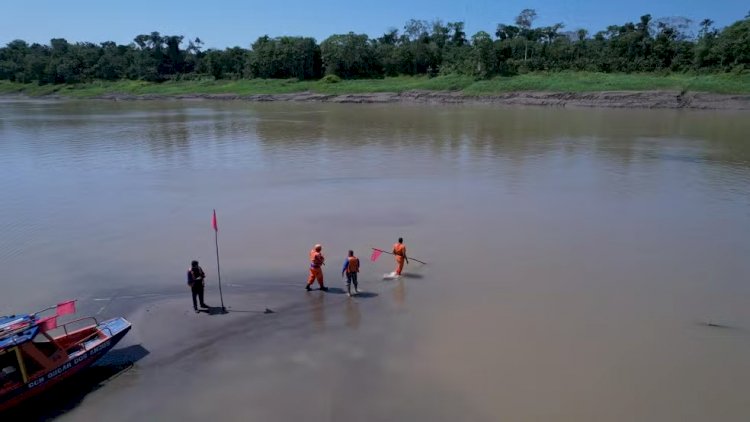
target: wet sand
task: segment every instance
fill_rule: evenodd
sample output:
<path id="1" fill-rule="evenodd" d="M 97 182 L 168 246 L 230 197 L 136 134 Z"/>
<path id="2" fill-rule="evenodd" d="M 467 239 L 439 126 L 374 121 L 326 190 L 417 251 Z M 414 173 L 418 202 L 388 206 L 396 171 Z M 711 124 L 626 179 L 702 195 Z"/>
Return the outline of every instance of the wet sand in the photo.
<path id="1" fill-rule="evenodd" d="M 383 281 L 371 270 L 363 279 L 361 297 L 347 298 L 340 280 L 329 282 L 332 292 L 304 292 L 299 280 L 280 278 L 224 287 L 228 313 L 221 314 L 215 287 L 208 290 L 209 312 L 193 313 L 186 290 L 156 293 L 152 299 L 127 296 L 107 302 L 103 314 L 126 315 L 135 327 L 118 349 L 127 352 L 101 362 L 93 370 L 94 386 L 83 386 L 85 394 L 64 399 L 36 414 L 41 419 L 57 413 L 63 421 L 93 420 L 106 415 L 108 420 L 200 420 L 215 418 L 231 421 L 254 420 L 283 421 L 295 419 L 328 421 L 349 420 L 385 421 L 397 419 L 495 421 L 507 415 L 516 420 L 704 420 L 708 419 L 743 420 L 746 403 L 743 392 L 733 388 L 747 376 L 747 360 L 732 350 L 750 348 L 747 312 L 739 321 L 680 307 L 665 310 L 661 304 L 673 294 L 652 285 L 649 299 L 628 288 L 590 285 L 572 293 L 569 279 L 564 289 L 531 287 L 504 283 L 503 297 L 485 294 L 496 290 L 482 283 L 434 292 L 435 275 L 428 266 L 419 268 L 397 281 Z M 707 325 L 709 314 L 728 325 L 721 327 Z M 83 303 L 83 310 L 94 309 L 101 301 Z"/>
<path id="2" fill-rule="evenodd" d="M 250 285 L 232 284 L 223 287 L 227 313 L 221 311 L 217 289 L 210 287 L 206 300 L 210 308 L 197 314 L 191 309 L 187 292 L 166 292 L 80 301 L 80 311 L 92 313 L 102 303 L 98 313 L 125 315 L 133 324 L 133 330 L 112 354 L 82 376 L 84 382 L 72 381 L 65 389 L 82 390 L 81 394 L 61 395 L 50 402 L 48 394 L 14 411 L 8 416 L 42 420 L 57 415 L 62 420 L 92 420 L 107 414 L 107 420 L 166 419 L 197 420 L 214 417 L 226 420 L 288 420 L 294 418 L 306 420 L 392 420 L 393 416 L 447 420 L 469 417 L 473 420 L 491 420 L 446 391 L 415 375 L 409 359 L 398 355 L 402 345 L 414 343 L 407 332 L 400 332 L 395 325 L 408 318 L 407 293 L 425 279 L 424 272 L 405 273 L 401 280 L 385 281 L 376 276 L 362 281 L 359 295 L 347 298 L 342 280 L 329 281 L 330 291 L 303 292 L 302 283 L 281 279 L 267 280 Z M 450 409 L 429 405 L 430 401 L 443 399 L 452 402 Z M 425 405 L 414 406 L 414 400 L 422 401 Z"/>

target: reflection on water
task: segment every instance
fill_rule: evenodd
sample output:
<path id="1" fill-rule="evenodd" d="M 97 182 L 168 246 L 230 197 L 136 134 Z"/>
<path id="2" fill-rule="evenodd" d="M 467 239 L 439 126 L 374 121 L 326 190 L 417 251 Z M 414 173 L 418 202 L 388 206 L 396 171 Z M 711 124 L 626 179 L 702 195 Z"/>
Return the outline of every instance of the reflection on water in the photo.
<path id="1" fill-rule="evenodd" d="M 361 320 L 361 315 L 358 303 L 354 300 L 347 300 L 345 307 L 346 325 L 351 329 L 355 330 L 359 328 Z"/>
<path id="2" fill-rule="evenodd" d="M 325 331 L 326 326 L 325 305 L 325 294 L 321 292 L 311 292 L 306 294 L 308 304 L 310 311 L 310 318 L 312 321 L 315 328 L 320 331 Z"/>
<path id="3" fill-rule="evenodd" d="M 750 121 L 748 113 L 389 105 L 257 104 L 233 102 L 84 102 L 0 101 L 0 265 L 4 270 L 0 313 L 29 311 L 74 296 L 89 304 L 108 291 L 143 293 L 184 288 L 184 266 L 191 259 L 213 262 L 212 208 L 218 209 L 223 277 L 254 283 L 306 269 L 309 246 L 321 242 L 333 256 L 390 245 L 397 236 L 408 238 L 410 252 L 431 264 L 407 269 L 417 277 L 384 283 L 381 275 L 392 270 L 392 261 L 363 262 L 360 280 L 371 296 L 348 300 L 346 296 L 303 291 L 305 277 L 284 277 L 300 316 L 295 335 L 280 334 L 251 344 L 272 357 L 280 351 L 305 351 L 304 358 L 327 362 L 319 369 L 271 366 L 263 373 L 274 382 L 259 387 L 245 363 L 256 363 L 244 346 L 234 355 L 219 348 L 209 350 L 217 365 L 232 357 L 240 362 L 221 381 L 261 396 L 234 397 L 215 384 L 216 403 L 196 394 L 188 399 L 197 408 L 220 412 L 230 396 L 257 404 L 249 411 L 260 420 L 282 420 L 306 415 L 288 406 L 280 391 L 313 392 L 324 377 L 326 394 L 348 394 L 353 386 L 366 392 L 366 401 L 316 406 L 312 417 L 376 415 L 382 419 L 513 420 L 747 420 L 746 387 L 750 381 L 747 357 L 750 350 L 750 259 Z M 133 395 L 144 398 L 170 388 L 164 380 L 152 379 Z M 151 417 L 173 418 L 168 407 L 153 405 Z M 211 379 L 210 368 L 195 367 L 200 380 Z M 735 328 L 716 332 L 706 321 Z M 135 408 L 123 412 L 122 418 L 141 416 Z M 217 280 L 207 264 L 209 283 Z M 351 355 L 350 361 L 326 360 Z"/>
<path id="4" fill-rule="evenodd" d="M 401 278 L 396 282 L 396 286 L 393 290 L 393 299 L 397 309 L 400 310 L 405 309 L 406 291 L 405 283 Z"/>

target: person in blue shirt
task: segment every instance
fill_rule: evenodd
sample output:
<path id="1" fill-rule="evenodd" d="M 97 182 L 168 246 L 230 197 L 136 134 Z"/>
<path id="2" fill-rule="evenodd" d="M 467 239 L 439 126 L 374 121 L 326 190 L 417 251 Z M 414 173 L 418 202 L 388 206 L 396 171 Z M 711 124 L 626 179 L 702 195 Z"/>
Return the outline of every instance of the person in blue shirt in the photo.
<path id="1" fill-rule="evenodd" d="M 359 293 L 358 286 L 357 274 L 359 271 L 360 262 L 358 258 L 354 254 L 353 250 L 349 250 L 348 255 L 343 265 L 342 272 L 342 277 L 346 274 L 347 286 L 347 295 L 351 297 L 351 285 L 354 285 L 355 294 Z"/>

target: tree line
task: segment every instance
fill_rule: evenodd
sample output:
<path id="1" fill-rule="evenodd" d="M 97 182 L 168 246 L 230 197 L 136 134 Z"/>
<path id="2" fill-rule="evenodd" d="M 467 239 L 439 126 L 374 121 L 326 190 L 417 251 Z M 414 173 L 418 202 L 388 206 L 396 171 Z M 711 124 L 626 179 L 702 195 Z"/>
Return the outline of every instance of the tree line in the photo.
<path id="1" fill-rule="evenodd" d="M 136 36 L 131 44 L 121 46 L 111 41 L 98 44 L 87 42 L 70 43 L 64 39 L 53 39 L 46 45 L 15 40 L 0 49 L 0 80 L 44 84 L 77 83 L 98 80 L 141 80 L 159 82 L 170 80 L 206 79 L 277 78 L 307 80 L 332 75 L 342 78 L 378 78 L 386 76 L 460 74 L 483 78 L 537 71 L 645 72 L 742 72 L 750 70 L 750 15 L 724 28 L 716 28 L 713 21 L 706 19 L 699 23 L 697 34 L 692 33 L 693 23 L 685 18 L 653 19 L 651 15 L 644 15 L 636 22 L 614 25 L 593 34 L 583 29 L 567 32 L 561 23 L 548 26 L 533 26 L 538 14 L 532 9 L 525 9 L 509 24 L 498 24 L 494 34 L 482 31 L 467 37 L 463 22 L 409 20 L 401 30 L 393 29 L 376 38 L 354 33 L 332 35 L 320 43 L 309 37 L 260 37 L 248 48 L 204 49 L 201 39 L 187 40 L 183 36 L 163 35 L 158 32 Z"/>

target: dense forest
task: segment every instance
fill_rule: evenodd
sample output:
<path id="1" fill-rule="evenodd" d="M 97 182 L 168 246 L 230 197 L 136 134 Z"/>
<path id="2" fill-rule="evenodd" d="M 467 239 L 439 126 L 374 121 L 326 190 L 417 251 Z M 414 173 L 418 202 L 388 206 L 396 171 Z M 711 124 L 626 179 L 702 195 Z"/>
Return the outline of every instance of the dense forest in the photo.
<path id="1" fill-rule="evenodd" d="M 653 19 L 650 15 L 641 16 L 638 21 L 608 27 L 594 34 L 585 30 L 565 31 L 562 23 L 543 27 L 533 25 L 538 15 L 532 8 L 520 12 L 512 24 L 499 24 L 493 34 L 483 31 L 467 37 L 463 22 L 409 20 L 401 30 L 391 29 L 378 38 L 353 33 L 332 35 L 320 43 L 309 37 L 260 37 L 248 48 L 204 49 L 201 39 L 187 40 L 182 36 L 163 35 L 158 32 L 136 36 L 128 46 L 106 41 L 100 44 L 86 42 L 70 43 L 64 39 L 52 39 L 49 45 L 31 44 L 21 40 L 12 41 L 0 49 L 0 79 L 24 83 L 54 84 L 123 79 L 153 81 L 207 79 L 274 78 L 317 79 L 329 74 L 331 78 L 380 78 L 385 76 L 459 74 L 482 78 L 538 71 L 651 72 L 750 72 L 750 15 L 725 28 L 716 28 L 710 18 L 696 24 L 684 18 Z"/>

